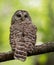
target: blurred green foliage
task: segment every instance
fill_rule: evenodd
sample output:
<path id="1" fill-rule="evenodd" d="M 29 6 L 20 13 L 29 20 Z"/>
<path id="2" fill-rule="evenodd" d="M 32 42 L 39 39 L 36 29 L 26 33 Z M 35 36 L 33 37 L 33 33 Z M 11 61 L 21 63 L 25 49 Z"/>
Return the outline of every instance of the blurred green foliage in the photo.
<path id="1" fill-rule="evenodd" d="M 36 25 L 38 29 L 37 34 L 37 42 L 44 42 L 51 41 L 49 42 L 54 41 L 54 37 L 53 39 L 54 35 L 54 0 L 0 0 L 0 52 L 4 52 L 12 50 L 11 49 L 9 43 L 9 35 L 10 31 L 9 31 L 11 19 L 12 16 L 15 11 L 20 9 L 27 10 L 29 12 L 32 19 L 34 25 L 35 24 Z M 26 65 L 24 64 L 29 65 L 36 65 L 34 64 L 36 61 L 38 57 L 40 59 L 38 60 L 42 63 L 43 62 L 44 64 L 47 60 L 47 55 L 42 55 L 44 56 L 36 56 L 34 57 L 36 58 L 32 57 L 27 58 L 27 59 L 24 63 L 20 61 L 16 60 L 18 61 L 15 60 L 2 63 L 0 63 L 0 65 L 8 65 L 6 64 L 11 65 L 16 65 L 14 64 L 18 65 L 20 64 L 21 65 Z"/>

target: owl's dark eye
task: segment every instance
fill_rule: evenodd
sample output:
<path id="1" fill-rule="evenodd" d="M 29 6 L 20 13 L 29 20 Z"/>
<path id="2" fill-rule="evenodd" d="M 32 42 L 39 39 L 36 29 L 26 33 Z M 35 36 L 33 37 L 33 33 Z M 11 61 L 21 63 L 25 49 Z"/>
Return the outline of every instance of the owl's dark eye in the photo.
<path id="1" fill-rule="evenodd" d="M 21 15 L 19 14 L 17 14 L 17 17 L 21 17 Z"/>
<path id="2" fill-rule="evenodd" d="M 24 15 L 25 18 L 29 17 L 27 16 L 29 15 Z"/>

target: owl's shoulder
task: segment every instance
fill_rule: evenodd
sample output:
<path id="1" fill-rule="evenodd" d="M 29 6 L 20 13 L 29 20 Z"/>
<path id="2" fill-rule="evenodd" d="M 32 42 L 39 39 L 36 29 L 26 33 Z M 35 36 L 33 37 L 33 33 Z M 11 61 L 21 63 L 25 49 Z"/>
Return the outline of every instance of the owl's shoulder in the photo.
<path id="1" fill-rule="evenodd" d="M 36 25 L 35 25 L 32 23 L 28 26 L 34 29 L 37 29 Z"/>

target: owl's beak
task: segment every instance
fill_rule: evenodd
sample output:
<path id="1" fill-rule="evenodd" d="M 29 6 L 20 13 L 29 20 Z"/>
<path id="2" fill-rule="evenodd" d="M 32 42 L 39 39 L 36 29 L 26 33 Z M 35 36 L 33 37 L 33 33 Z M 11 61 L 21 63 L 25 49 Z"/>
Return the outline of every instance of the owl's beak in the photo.
<path id="1" fill-rule="evenodd" d="M 25 19 L 26 18 L 22 17 L 21 20 L 24 21 Z"/>

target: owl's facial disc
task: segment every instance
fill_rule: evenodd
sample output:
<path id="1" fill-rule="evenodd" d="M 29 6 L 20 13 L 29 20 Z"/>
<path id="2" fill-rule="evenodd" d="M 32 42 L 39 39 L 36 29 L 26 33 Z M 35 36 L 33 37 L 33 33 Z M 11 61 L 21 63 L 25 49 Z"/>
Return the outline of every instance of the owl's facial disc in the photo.
<path id="1" fill-rule="evenodd" d="M 28 12 L 23 10 L 19 10 L 15 12 L 15 20 L 18 21 L 30 21 L 31 19 Z"/>
<path id="2" fill-rule="evenodd" d="M 19 14 L 15 15 L 19 18 L 21 17 L 21 14 Z"/>
<path id="3" fill-rule="evenodd" d="M 21 20 L 22 21 L 26 20 L 27 17 L 28 19 L 28 15 L 26 14 L 22 14 L 22 15 L 18 13 L 19 14 L 16 14 L 17 19 Z"/>
<path id="4" fill-rule="evenodd" d="M 15 16 L 15 20 L 17 20 L 17 21 L 21 19 L 21 14 L 19 13 L 18 12 Z"/>

